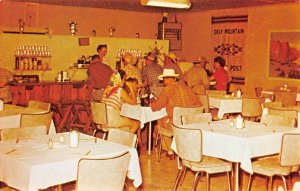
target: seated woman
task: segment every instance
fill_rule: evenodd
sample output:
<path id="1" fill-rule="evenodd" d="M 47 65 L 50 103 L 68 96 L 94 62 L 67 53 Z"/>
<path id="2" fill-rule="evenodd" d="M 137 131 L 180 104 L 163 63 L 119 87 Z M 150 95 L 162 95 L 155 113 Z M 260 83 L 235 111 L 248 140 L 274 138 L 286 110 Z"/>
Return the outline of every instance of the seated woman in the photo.
<path id="1" fill-rule="evenodd" d="M 132 105 L 136 105 L 137 103 L 136 95 L 137 93 L 137 80 L 127 79 L 129 80 L 125 82 L 125 73 L 126 72 L 120 71 L 111 75 L 109 86 L 104 90 L 104 94 L 101 101 L 107 104 L 108 126 L 110 126 L 116 128 L 120 128 L 128 130 L 133 133 L 136 133 L 140 126 L 140 122 L 136 120 L 121 116 L 120 113 L 122 103 L 127 103 Z M 125 83 L 126 83 L 126 88 L 128 92 L 123 88 L 124 84 Z"/>

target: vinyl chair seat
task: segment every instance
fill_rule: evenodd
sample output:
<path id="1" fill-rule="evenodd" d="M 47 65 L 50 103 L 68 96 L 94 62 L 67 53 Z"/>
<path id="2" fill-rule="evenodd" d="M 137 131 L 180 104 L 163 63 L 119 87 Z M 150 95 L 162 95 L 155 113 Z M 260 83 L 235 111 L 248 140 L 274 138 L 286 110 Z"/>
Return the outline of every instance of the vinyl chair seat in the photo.
<path id="1" fill-rule="evenodd" d="M 159 134 L 169 137 L 173 137 L 174 133 L 173 133 L 172 129 L 160 127 L 158 125 L 158 130 Z"/>
<path id="2" fill-rule="evenodd" d="M 275 155 L 275 156 L 270 157 L 259 160 L 256 161 L 252 163 L 252 166 L 253 170 L 255 173 L 271 177 L 271 176 L 278 175 L 288 176 L 291 172 L 295 172 L 299 170 L 299 166 L 295 166 L 291 167 L 287 166 L 281 166 L 280 163 L 279 159 L 279 155 Z"/>
<path id="3" fill-rule="evenodd" d="M 184 160 L 182 161 L 184 165 L 191 169 L 193 171 L 202 171 L 212 174 L 218 173 L 231 171 L 232 167 L 232 164 L 223 160 L 216 158 L 212 157 L 204 156 L 202 161 L 200 162 L 195 162 Z"/>

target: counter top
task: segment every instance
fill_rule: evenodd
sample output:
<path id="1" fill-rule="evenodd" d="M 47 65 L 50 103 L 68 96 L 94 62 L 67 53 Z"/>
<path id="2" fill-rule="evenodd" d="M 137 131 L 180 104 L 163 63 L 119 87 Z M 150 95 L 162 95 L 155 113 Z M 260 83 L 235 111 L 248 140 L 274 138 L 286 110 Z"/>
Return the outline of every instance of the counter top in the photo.
<path id="1" fill-rule="evenodd" d="M 77 81 L 71 81 L 65 82 L 49 81 L 33 82 L 29 82 L 19 83 L 11 84 L 11 86 L 29 86 L 46 85 L 64 85 L 81 84 L 88 84 L 91 82 L 83 80 L 79 80 Z"/>

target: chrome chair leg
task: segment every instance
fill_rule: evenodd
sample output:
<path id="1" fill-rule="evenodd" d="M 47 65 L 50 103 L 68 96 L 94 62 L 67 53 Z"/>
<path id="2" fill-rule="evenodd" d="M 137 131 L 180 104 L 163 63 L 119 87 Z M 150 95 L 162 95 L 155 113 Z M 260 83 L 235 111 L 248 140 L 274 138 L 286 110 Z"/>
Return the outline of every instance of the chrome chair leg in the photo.
<path id="1" fill-rule="evenodd" d="M 266 191 L 268 191 L 268 189 L 269 177 L 266 177 Z"/>
<path id="2" fill-rule="evenodd" d="M 199 173 L 201 172 L 196 172 L 193 185 L 192 190 L 192 191 L 196 191 L 198 183 Z"/>
<path id="3" fill-rule="evenodd" d="M 271 189 L 269 190 L 273 191 L 273 176 L 271 176 L 270 179 L 270 187 Z"/>
<path id="4" fill-rule="evenodd" d="M 210 178 L 209 173 L 206 173 L 207 181 L 207 191 L 210 191 Z"/>
<path id="5" fill-rule="evenodd" d="M 247 191 L 250 191 L 252 182 L 252 174 L 250 174 L 248 184 Z"/>
<path id="6" fill-rule="evenodd" d="M 94 138 L 98 132 L 98 128 L 95 128 L 94 132 L 93 133 Z"/>
<path id="7" fill-rule="evenodd" d="M 185 168 L 183 174 L 183 176 L 182 177 L 179 185 L 181 186 L 185 178 L 186 174 L 187 168 Z"/>
<path id="8" fill-rule="evenodd" d="M 288 190 L 286 179 L 285 177 L 281 175 L 280 177 L 281 177 L 284 183 L 284 185 L 285 191 L 289 191 Z"/>
<path id="9" fill-rule="evenodd" d="M 176 191 L 178 187 L 179 183 L 181 180 L 181 178 L 183 174 L 186 169 L 186 168 L 187 167 L 183 166 L 182 167 L 178 172 L 177 176 L 173 190 Z"/>
<path id="10" fill-rule="evenodd" d="M 162 140 L 163 142 L 162 138 L 163 139 L 161 135 L 157 135 L 161 138 L 160 139 L 158 147 L 158 163 L 160 160 L 162 147 Z"/>
<path id="11" fill-rule="evenodd" d="M 228 181 L 229 191 L 232 191 L 231 186 L 231 180 L 229 171 L 227 171 L 227 175 Z"/>

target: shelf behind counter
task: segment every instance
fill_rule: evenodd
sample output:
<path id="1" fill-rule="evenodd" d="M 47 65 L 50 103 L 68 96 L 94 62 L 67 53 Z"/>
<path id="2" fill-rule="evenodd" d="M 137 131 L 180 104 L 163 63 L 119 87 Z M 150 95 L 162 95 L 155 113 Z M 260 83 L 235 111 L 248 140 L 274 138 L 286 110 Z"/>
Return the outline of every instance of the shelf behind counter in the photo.
<path id="1" fill-rule="evenodd" d="M 18 83 L 14 84 L 10 87 L 13 97 L 13 104 L 16 105 L 28 106 L 28 102 L 31 100 L 41 101 L 53 103 L 64 103 L 73 101 L 86 100 L 90 100 L 89 91 L 89 81 L 70 81 L 66 82 L 46 81 L 42 81 L 40 82 L 30 82 Z"/>

